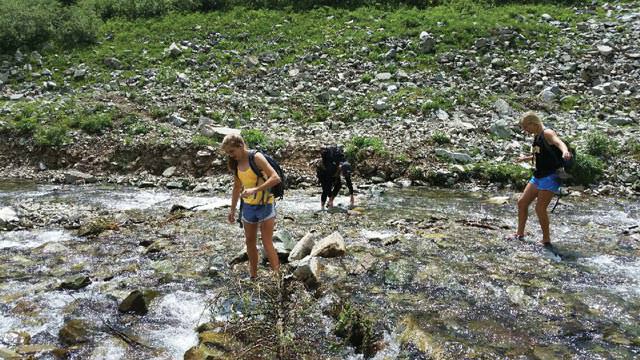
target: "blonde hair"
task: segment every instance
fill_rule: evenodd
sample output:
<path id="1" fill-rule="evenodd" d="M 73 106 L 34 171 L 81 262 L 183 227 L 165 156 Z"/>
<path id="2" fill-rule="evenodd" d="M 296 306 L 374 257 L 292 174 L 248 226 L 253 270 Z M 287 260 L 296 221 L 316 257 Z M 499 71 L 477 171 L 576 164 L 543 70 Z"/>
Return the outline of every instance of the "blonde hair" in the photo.
<path id="1" fill-rule="evenodd" d="M 224 138 L 221 144 L 221 149 L 224 150 L 230 147 L 236 147 L 247 148 L 244 140 L 241 135 L 235 134 L 227 134 Z M 235 176 L 236 169 L 238 164 L 237 160 L 236 160 L 229 156 L 227 163 L 228 168 Z"/>
<path id="2" fill-rule="evenodd" d="M 527 111 L 523 116 L 520 121 L 520 125 L 524 126 L 525 125 L 529 124 L 542 125 L 542 121 L 538 115 L 535 112 L 531 111 Z"/>

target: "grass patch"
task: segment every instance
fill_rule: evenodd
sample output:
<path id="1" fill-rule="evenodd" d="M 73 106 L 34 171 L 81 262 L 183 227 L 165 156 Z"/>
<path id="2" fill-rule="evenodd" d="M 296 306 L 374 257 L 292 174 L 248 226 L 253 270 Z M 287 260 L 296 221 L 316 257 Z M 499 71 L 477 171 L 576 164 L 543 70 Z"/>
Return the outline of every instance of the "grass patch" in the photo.
<path id="1" fill-rule="evenodd" d="M 350 161 L 361 160 L 365 157 L 367 153 L 384 157 L 388 155 L 389 153 L 381 139 L 377 137 L 355 136 L 349 140 L 345 147 L 345 155 Z"/>
<path id="2" fill-rule="evenodd" d="M 475 177 L 492 182 L 503 183 L 510 183 L 523 188 L 531 175 L 530 170 L 526 169 L 519 165 L 510 163 L 482 162 L 474 165 L 471 172 Z"/>
<path id="3" fill-rule="evenodd" d="M 619 149 L 616 141 L 612 139 L 607 135 L 601 132 L 591 132 L 585 136 L 585 149 L 587 154 L 605 159 L 610 158 L 617 154 Z"/>

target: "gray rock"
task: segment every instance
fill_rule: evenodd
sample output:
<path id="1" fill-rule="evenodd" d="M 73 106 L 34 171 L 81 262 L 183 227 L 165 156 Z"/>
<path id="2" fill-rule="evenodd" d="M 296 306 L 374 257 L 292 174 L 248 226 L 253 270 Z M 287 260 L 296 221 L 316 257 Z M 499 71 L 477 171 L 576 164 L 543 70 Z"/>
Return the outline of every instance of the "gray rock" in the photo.
<path id="1" fill-rule="evenodd" d="M 53 89 L 57 88 L 57 84 L 55 82 L 51 81 L 45 81 L 43 84 L 43 88 L 47 90 L 55 90 Z"/>
<path id="2" fill-rule="evenodd" d="M 169 116 L 169 120 L 173 125 L 177 127 L 181 127 L 187 124 L 189 122 L 178 114 L 176 113 L 174 113 Z"/>
<path id="3" fill-rule="evenodd" d="M 122 64 L 117 58 L 113 57 L 107 57 L 109 58 L 105 58 L 103 62 L 105 66 L 106 66 L 112 69 L 120 69 L 122 68 Z"/>
<path id="4" fill-rule="evenodd" d="M 435 48 L 437 43 L 436 39 L 429 33 L 425 31 L 423 31 L 420 35 L 420 52 L 423 53 L 431 53 L 435 52 Z"/>
<path id="5" fill-rule="evenodd" d="M 245 61 L 248 67 L 255 67 L 259 65 L 260 65 L 260 63 L 259 59 L 255 56 L 254 56 L 250 55 L 252 56 L 247 56 Z"/>
<path id="6" fill-rule="evenodd" d="M 301 259 L 310 254 L 315 244 L 316 238 L 316 234 L 312 232 L 308 232 L 302 239 L 297 242 L 291 251 L 288 260 L 290 262 Z"/>
<path id="7" fill-rule="evenodd" d="M 0 208 L 0 228 L 8 229 L 9 228 L 13 228 L 15 224 L 19 222 L 18 214 L 17 213 L 13 208 L 9 207 L 4 207 Z"/>
<path id="8" fill-rule="evenodd" d="M 634 123 L 633 119 L 629 118 L 630 117 L 614 116 L 609 116 L 606 121 L 610 123 L 610 124 L 615 125 L 621 126 L 630 125 Z"/>
<path id="9" fill-rule="evenodd" d="M 441 109 L 437 109 L 439 110 L 436 110 L 435 114 L 438 119 L 442 121 L 448 121 L 449 119 L 449 114 L 445 111 Z"/>
<path id="10" fill-rule="evenodd" d="M 597 48 L 598 52 L 603 56 L 608 57 L 612 55 L 614 50 L 612 47 L 605 45 L 598 45 Z"/>
<path id="11" fill-rule="evenodd" d="M 293 239 L 292 235 L 289 231 L 285 229 L 280 229 L 282 230 L 277 230 L 273 235 L 273 242 L 276 243 L 276 242 L 284 244 L 284 248 L 288 250 L 288 252 L 292 250 L 295 247 L 296 243 Z"/>
<path id="12" fill-rule="evenodd" d="M 470 155 L 464 153 L 452 152 L 445 149 L 436 149 L 435 152 L 438 156 L 450 159 L 463 164 L 470 163 L 474 160 L 473 159 Z"/>
<path id="13" fill-rule="evenodd" d="M 87 71 L 85 68 L 78 68 L 74 70 L 73 74 L 73 78 L 76 80 L 84 79 L 86 77 Z"/>
<path id="14" fill-rule="evenodd" d="M 550 15 L 546 13 L 545 13 L 541 15 L 541 19 L 548 22 L 553 21 L 553 17 Z"/>
<path id="15" fill-rule="evenodd" d="M 337 232 L 335 232 L 316 243 L 311 252 L 310 256 L 315 257 L 315 256 L 328 257 L 335 257 L 342 256 L 346 254 L 346 246 L 343 238 L 341 234 Z"/>
<path id="16" fill-rule="evenodd" d="M 162 175 L 164 177 L 172 177 L 176 172 L 176 167 L 174 166 L 172 166 L 166 169 L 165 170 Z"/>
<path id="17" fill-rule="evenodd" d="M 166 187 L 169 189 L 184 189 L 186 186 L 185 182 L 181 181 L 171 181 L 166 184 Z"/>
<path id="18" fill-rule="evenodd" d="M 311 288 L 317 287 L 321 281 L 319 281 L 320 267 L 319 262 L 317 258 L 308 256 L 299 261 L 296 268 L 293 273 L 294 277 L 299 280 L 303 282 L 307 286 Z"/>
<path id="19" fill-rule="evenodd" d="M 513 134 L 507 123 L 504 121 L 500 120 L 493 123 L 489 130 L 491 134 L 503 139 L 508 139 L 513 137 Z"/>
<path id="20" fill-rule="evenodd" d="M 550 103 L 554 101 L 558 97 L 557 93 L 553 91 L 553 87 L 548 87 L 544 89 L 538 94 L 538 97 L 542 100 L 547 103 Z"/>
<path id="21" fill-rule="evenodd" d="M 98 180 L 92 175 L 75 170 L 69 170 L 64 173 L 65 180 L 64 180 L 66 184 L 81 184 L 94 183 Z"/>
<path id="22" fill-rule="evenodd" d="M 186 87 L 189 85 L 190 81 L 189 77 L 184 73 L 180 72 L 177 72 L 176 75 L 176 82 L 181 86 Z"/>
<path id="23" fill-rule="evenodd" d="M 216 139 L 220 141 L 227 135 L 231 134 L 240 135 L 242 130 L 230 128 L 224 127 L 219 127 L 207 125 L 203 125 L 198 127 L 199 132 L 203 135 Z"/>
<path id="24" fill-rule="evenodd" d="M 377 99 L 373 106 L 376 111 L 383 111 L 389 108 L 389 106 L 385 99 Z"/>
<path id="25" fill-rule="evenodd" d="M 181 54 L 182 54 L 183 50 L 182 47 L 181 47 L 174 42 L 168 47 L 170 48 L 165 49 L 165 53 L 167 53 L 170 55 L 175 57 Z"/>
<path id="26" fill-rule="evenodd" d="M 22 93 L 18 93 L 14 94 L 11 94 L 9 97 L 10 100 L 14 101 L 22 99 L 25 95 Z"/>
<path id="27" fill-rule="evenodd" d="M 513 111 L 509 104 L 503 99 L 497 99 L 493 106 L 497 113 L 501 115 L 508 115 L 512 114 Z"/>
<path id="28" fill-rule="evenodd" d="M 391 79 L 392 78 L 392 74 L 387 72 L 383 73 L 377 73 L 375 78 L 379 81 L 387 81 Z"/>

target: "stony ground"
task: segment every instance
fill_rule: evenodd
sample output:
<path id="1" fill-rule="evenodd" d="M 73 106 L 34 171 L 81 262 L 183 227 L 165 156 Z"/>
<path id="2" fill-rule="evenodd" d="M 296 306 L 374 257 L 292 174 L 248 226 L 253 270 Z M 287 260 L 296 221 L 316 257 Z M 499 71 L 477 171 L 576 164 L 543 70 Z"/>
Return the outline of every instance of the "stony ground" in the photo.
<path id="1" fill-rule="evenodd" d="M 230 35 L 192 23 L 192 36 L 164 37 L 164 42 L 150 47 L 163 49 L 162 57 L 180 65 L 172 69 L 150 56 L 144 67 L 130 59 L 132 50 L 121 49 L 117 33 L 108 33 L 97 49 L 98 59 L 81 59 L 72 53 L 61 64 L 56 53 L 20 52 L 5 57 L 0 68 L 0 126 L 3 130 L 0 157 L 0 177 L 36 178 L 42 181 L 109 181 L 144 186 L 163 186 L 203 190 L 226 186 L 226 180 L 205 178 L 225 173 L 225 163 L 217 145 L 222 127 L 254 131 L 255 142 L 275 154 L 285 166 L 294 187 L 314 183 L 310 163 L 323 143 L 343 143 L 349 148 L 359 177 L 369 181 L 410 179 L 414 182 L 450 186 L 492 182 L 517 183 L 509 173 L 502 182 L 476 171 L 478 164 L 509 164 L 529 146 L 516 124 L 523 110 L 537 110 L 548 124 L 583 151 L 599 156 L 604 163 L 604 174 L 592 188 L 595 193 L 636 194 L 640 191 L 638 125 L 640 58 L 640 9 L 634 1 L 575 7 L 571 19 L 557 19 L 551 14 L 514 14 L 517 26 L 496 27 L 463 48 L 448 47 L 436 27 L 412 23 L 412 36 L 375 37 L 376 32 L 384 32 L 384 18 L 344 21 L 335 34 L 369 34 L 369 42 L 331 36 L 298 55 L 296 47 L 252 51 L 250 47 L 208 55 Z M 44 146 L 52 131 L 24 137 L 14 123 L 30 105 L 52 118 L 92 106 L 91 114 L 116 114 L 108 130 L 95 133 L 72 128 L 61 145 Z M 541 27 L 546 33 L 526 32 L 528 27 Z M 110 56 L 103 56 L 111 41 L 114 45 Z M 272 31 L 281 31 L 283 24 L 273 24 Z M 345 14 L 327 15 L 326 22 Z M 68 175 L 70 169 L 85 173 Z M 235 38 L 253 35 L 240 32 Z"/>

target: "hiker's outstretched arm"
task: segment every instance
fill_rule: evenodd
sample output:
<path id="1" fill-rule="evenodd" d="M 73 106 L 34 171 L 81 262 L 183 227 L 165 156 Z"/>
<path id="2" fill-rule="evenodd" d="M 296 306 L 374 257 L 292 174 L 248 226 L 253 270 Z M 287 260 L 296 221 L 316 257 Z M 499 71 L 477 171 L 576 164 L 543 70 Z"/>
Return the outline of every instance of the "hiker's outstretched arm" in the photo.
<path id="1" fill-rule="evenodd" d="M 560 149 L 562 153 L 562 157 L 566 160 L 569 160 L 571 157 L 571 153 L 566 145 L 557 135 L 554 131 L 550 129 L 546 129 L 544 132 L 544 136 L 547 142 L 550 144 L 554 145 Z"/>

